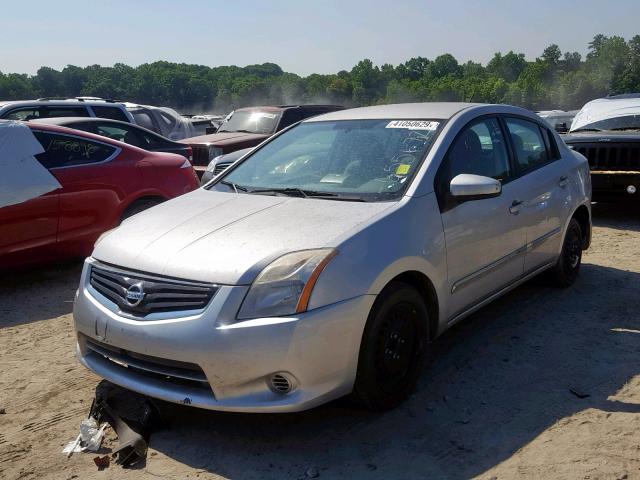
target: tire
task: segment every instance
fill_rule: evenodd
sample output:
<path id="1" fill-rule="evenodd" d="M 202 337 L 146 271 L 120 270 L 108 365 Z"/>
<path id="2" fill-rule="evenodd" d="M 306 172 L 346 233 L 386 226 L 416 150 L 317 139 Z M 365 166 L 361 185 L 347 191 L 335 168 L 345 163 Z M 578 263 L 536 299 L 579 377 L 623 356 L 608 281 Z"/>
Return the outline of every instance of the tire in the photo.
<path id="1" fill-rule="evenodd" d="M 428 344 L 428 311 L 424 300 L 417 290 L 409 285 L 401 282 L 393 282 L 379 295 L 369 315 L 362 339 L 359 356 L 358 367 L 352 398 L 365 407 L 373 411 L 385 410 L 395 407 L 407 398 L 415 388 L 419 374 L 424 366 Z"/>
<path id="2" fill-rule="evenodd" d="M 161 199 L 143 199 L 134 202 L 125 210 L 121 218 L 121 222 L 141 212 L 161 203 Z"/>
<path id="3" fill-rule="evenodd" d="M 559 258 L 551 273 L 554 283 L 560 287 L 567 287 L 573 284 L 576 280 L 578 276 L 581 264 L 583 240 L 581 228 L 579 222 L 573 217 L 570 222 L 565 236 L 561 253 Z"/>

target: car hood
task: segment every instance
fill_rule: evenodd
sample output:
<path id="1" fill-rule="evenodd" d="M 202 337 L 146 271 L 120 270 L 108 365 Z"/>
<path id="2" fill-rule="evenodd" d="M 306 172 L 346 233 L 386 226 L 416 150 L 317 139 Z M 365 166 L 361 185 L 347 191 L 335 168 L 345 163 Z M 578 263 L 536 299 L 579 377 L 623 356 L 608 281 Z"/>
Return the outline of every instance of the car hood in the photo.
<path id="1" fill-rule="evenodd" d="M 358 230 L 386 210 L 394 206 L 396 202 L 352 202 L 216 192 L 200 189 L 150 209 L 127 220 L 118 228 L 104 236 L 96 245 L 92 256 L 97 260 L 129 269 L 184 279 L 231 285 L 249 285 L 261 270 L 274 259 L 288 252 L 308 249 L 337 246 L 353 231 Z"/>
<path id="2" fill-rule="evenodd" d="M 241 142 L 254 141 L 258 143 L 271 135 L 263 134 L 253 134 L 241 132 L 221 132 L 223 133 L 218 133 L 188 138 L 181 140 L 183 142 L 189 144 L 203 144 L 223 146 Z"/>
<path id="3" fill-rule="evenodd" d="M 562 136 L 563 140 L 568 144 L 606 142 L 640 142 L 640 131 L 599 131 L 597 132 L 578 132 L 572 133 Z"/>

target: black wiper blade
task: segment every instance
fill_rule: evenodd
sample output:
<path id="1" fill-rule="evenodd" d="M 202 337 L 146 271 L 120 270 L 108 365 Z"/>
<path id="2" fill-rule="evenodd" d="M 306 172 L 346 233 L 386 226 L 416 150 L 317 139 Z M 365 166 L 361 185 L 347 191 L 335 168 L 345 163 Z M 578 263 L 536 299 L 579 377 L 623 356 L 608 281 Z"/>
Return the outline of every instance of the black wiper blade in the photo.
<path id="1" fill-rule="evenodd" d="M 640 126 L 635 127 L 633 126 L 630 126 L 626 127 L 620 127 L 608 129 L 611 131 L 619 131 L 636 130 L 640 130 Z"/>
<path id="2" fill-rule="evenodd" d="M 319 193 L 316 195 L 309 195 L 309 198 L 319 199 L 332 200 L 341 201 L 364 202 L 368 202 L 364 198 L 357 196 L 344 195 L 336 194 L 329 194 Z"/>
<path id="3" fill-rule="evenodd" d="M 570 131 L 569 133 L 584 132 L 594 131 L 597 132 L 603 131 L 602 129 L 594 128 L 581 128 Z"/>
<path id="4" fill-rule="evenodd" d="M 267 188 L 263 189 L 255 189 L 247 190 L 248 193 L 263 194 L 282 194 L 290 196 L 294 196 L 307 197 L 307 193 L 303 190 L 298 188 Z"/>
<path id="5" fill-rule="evenodd" d="M 221 184 L 227 186 L 231 188 L 237 193 L 237 191 L 249 192 L 248 188 L 241 185 L 236 184 L 232 182 L 226 181 L 222 180 L 224 181 L 218 182 Z"/>
<path id="6" fill-rule="evenodd" d="M 322 199 L 346 201 L 358 201 L 362 202 L 366 201 L 362 197 L 331 192 L 325 192 L 287 187 L 289 188 L 252 189 L 248 191 L 248 193 L 263 194 L 282 194 L 292 196 L 307 198 Z"/>

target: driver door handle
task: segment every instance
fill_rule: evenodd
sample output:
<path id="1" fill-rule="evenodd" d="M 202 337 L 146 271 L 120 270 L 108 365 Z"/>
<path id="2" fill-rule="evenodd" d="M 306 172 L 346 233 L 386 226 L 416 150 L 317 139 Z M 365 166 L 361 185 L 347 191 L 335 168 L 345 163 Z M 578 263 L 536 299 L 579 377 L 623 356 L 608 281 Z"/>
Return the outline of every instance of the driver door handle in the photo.
<path id="1" fill-rule="evenodd" d="M 561 176 L 558 182 L 558 185 L 563 188 L 567 186 L 568 184 L 568 177 L 566 176 Z"/>
<path id="2" fill-rule="evenodd" d="M 511 205 L 509 209 L 510 214 L 514 215 L 518 215 L 520 212 L 520 207 L 524 201 L 514 200 Z"/>

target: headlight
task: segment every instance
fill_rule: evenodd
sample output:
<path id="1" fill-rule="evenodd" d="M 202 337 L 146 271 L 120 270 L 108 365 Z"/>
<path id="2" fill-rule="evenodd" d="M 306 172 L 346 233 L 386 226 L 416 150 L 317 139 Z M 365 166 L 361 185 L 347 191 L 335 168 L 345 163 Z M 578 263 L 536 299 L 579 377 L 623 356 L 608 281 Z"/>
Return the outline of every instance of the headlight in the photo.
<path id="1" fill-rule="evenodd" d="M 243 302 L 238 315 L 238 319 L 244 319 L 290 315 L 306 311 L 313 289 L 320 274 L 332 258 L 337 254 L 337 250 L 326 248 L 289 253 L 275 260 L 262 271 L 253 283 Z"/>
<path id="2" fill-rule="evenodd" d="M 220 158 L 223 155 L 218 155 L 220 156 L 217 156 L 210 161 L 206 169 L 207 172 L 209 172 L 213 173 L 217 162 Z"/>
<path id="3" fill-rule="evenodd" d="M 223 154 L 223 152 L 222 148 L 213 146 L 209 146 L 209 162 L 218 156 L 219 156 Z"/>

